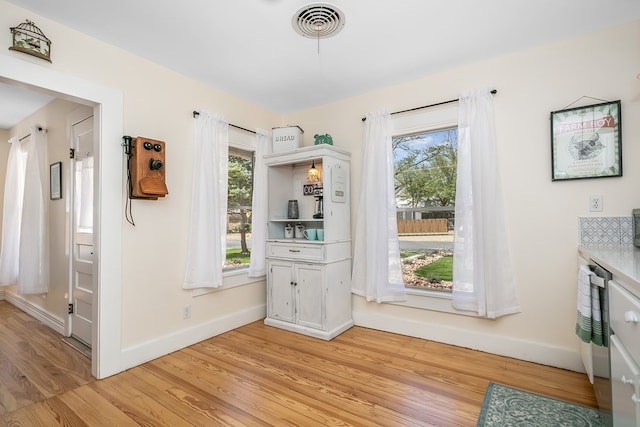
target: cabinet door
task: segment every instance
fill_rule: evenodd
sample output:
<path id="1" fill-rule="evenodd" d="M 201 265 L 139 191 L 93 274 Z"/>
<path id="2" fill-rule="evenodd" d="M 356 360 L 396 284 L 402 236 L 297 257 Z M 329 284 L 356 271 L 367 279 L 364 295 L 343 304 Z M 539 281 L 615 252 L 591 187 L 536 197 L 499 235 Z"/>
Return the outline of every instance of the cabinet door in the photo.
<path id="1" fill-rule="evenodd" d="M 297 298 L 296 302 L 297 308 L 297 323 L 302 326 L 305 326 L 317 329 L 324 329 L 325 324 L 324 320 L 325 311 L 324 307 L 325 301 L 323 290 L 323 266 L 314 264 L 296 264 L 296 290 Z"/>
<path id="2" fill-rule="evenodd" d="M 268 278 L 268 316 L 271 318 L 293 323 L 295 320 L 294 295 L 293 276 L 293 263 L 284 261 L 269 261 Z"/>
<path id="3" fill-rule="evenodd" d="M 638 379 L 639 373 L 638 368 L 615 335 L 610 337 L 612 406 L 613 423 L 615 427 L 637 426 L 640 421 L 638 418 L 638 405 L 633 401 L 637 399 L 638 385 Z"/>

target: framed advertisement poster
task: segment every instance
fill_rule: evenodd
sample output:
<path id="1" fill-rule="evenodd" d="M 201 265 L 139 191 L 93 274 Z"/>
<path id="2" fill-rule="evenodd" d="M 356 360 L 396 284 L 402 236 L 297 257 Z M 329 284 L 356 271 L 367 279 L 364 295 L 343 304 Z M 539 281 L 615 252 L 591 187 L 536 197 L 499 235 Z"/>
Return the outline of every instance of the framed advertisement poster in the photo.
<path id="1" fill-rule="evenodd" d="M 552 181 L 591 178 L 617 177 L 622 176 L 621 117 L 621 105 L 620 100 L 551 112 L 550 120 L 551 126 Z"/>

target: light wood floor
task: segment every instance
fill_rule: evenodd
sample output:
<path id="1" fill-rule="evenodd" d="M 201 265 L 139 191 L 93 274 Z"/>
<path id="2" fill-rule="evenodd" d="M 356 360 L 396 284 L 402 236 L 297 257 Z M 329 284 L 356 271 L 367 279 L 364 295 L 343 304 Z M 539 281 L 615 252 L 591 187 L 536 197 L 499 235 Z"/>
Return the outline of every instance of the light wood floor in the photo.
<path id="1" fill-rule="evenodd" d="M 359 327 L 354 327 L 328 342 L 265 326 L 260 320 L 103 380 L 91 380 L 88 360 L 61 343 L 60 337 L 6 302 L 0 301 L 0 426 L 113 426 L 117 425 L 174 426 L 395 426 L 475 426 L 487 385 L 492 381 L 595 407 L 593 391 L 585 375 L 475 351 Z"/>

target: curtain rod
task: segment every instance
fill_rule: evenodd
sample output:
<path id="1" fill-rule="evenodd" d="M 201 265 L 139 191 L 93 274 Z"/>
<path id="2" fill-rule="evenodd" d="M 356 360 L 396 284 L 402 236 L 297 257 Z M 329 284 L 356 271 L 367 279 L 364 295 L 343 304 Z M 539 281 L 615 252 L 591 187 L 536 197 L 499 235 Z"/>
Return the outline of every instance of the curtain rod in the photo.
<path id="1" fill-rule="evenodd" d="M 27 138 L 31 136 L 31 133 L 30 133 L 17 140 L 20 142 Z M 37 130 L 40 131 L 47 130 L 40 126 L 39 127 L 38 125 Z"/>
<path id="2" fill-rule="evenodd" d="M 248 132 L 255 134 L 256 134 L 256 132 L 252 130 L 247 129 L 233 124 L 229 124 L 229 126 Z M 193 110 L 193 116 L 194 118 L 198 116 L 201 113 L 198 111 Z"/>
<path id="3" fill-rule="evenodd" d="M 460 101 L 458 100 L 460 99 L 454 99 L 450 100 L 427 105 L 413 108 L 394 112 L 390 113 L 392 115 L 419 110 L 422 109 L 433 107 Z M 498 90 L 494 89 L 489 92 L 492 94 L 496 94 Z M 366 121 L 366 117 L 363 117 L 362 120 L 363 122 Z"/>

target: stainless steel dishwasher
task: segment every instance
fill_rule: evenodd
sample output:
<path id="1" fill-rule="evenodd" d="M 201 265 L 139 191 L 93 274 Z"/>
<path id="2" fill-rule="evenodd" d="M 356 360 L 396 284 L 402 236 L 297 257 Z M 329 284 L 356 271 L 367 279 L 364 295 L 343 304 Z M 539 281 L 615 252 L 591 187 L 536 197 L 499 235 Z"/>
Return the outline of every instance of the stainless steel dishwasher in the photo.
<path id="1" fill-rule="evenodd" d="M 590 276 L 592 285 L 596 285 L 597 287 L 601 310 L 604 341 L 604 346 L 597 345 L 592 342 L 589 344 L 581 343 L 581 347 L 582 359 L 589 379 L 593 386 L 599 409 L 605 422 L 605 426 L 612 426 L 611 401 L 611 371 L 609 341 L 611 333 L 609 326 L 609 311 L 608 282 L 613 278 L 610 272 L 591 260 L 587 260 L 580 258 L 580 265 L 587 265 L 594 275 Z"/>

